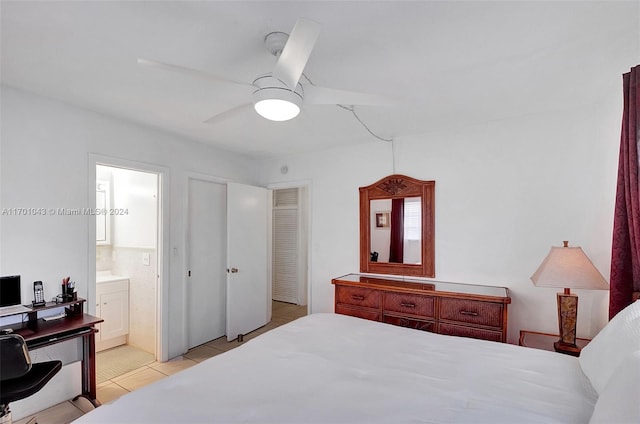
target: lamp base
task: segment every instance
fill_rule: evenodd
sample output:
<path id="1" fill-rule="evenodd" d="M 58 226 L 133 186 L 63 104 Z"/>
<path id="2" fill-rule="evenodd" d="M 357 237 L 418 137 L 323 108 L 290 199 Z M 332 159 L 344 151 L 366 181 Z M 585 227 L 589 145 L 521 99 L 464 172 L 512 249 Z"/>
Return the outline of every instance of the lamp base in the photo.
<path id="1" fill-rule="evenodd" d="M 560 337 L 559 341 L 566 345 L 575 346 L 577 317 L 578 297 L 576 294 L 570 293 L 570 289 L 565 288 L 564 293 L 557 293 L 558 319 Z"/>
<path id="2" fill-rule="evenodd" d="M 574 344 L 571 344 L 565 343 L 560 340 L 556 342 L 554 342 L 554 348 L 556 352 L 578 357 L 580 354 L 581 348 Z"/>

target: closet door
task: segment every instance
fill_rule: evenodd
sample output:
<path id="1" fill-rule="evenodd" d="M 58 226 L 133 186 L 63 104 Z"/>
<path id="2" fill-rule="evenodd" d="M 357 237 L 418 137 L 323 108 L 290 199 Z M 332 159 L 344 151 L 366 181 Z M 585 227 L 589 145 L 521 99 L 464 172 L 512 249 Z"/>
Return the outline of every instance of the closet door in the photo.
<path id="1" fill-rule="evenodd" d="M 225 335 L 226 313 L 226 185 L 198 179 L 190 178 L 188 185 L 188 228 L 187 243 L 188 253 L 187 302 L 186 308 L 187 318 L 187 346 L 191 348 Z"/>
<path id="2" fill-rule="evenodd" d="M 297 304 L 298 302 L 299 248 L 299 227 L 298 188 L 274 190 L 273 225 L 273 291 L 272 296 L 273 300 Z"/>

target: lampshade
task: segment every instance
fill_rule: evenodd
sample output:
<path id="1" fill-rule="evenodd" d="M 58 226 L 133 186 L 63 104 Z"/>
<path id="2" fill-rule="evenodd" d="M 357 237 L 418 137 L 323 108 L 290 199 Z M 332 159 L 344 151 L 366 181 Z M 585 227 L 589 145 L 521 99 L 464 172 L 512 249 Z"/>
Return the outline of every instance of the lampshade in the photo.
<path id="1" fill-rule="evenodd" d="M 535 272 L 531 278 L 534 285 L 541 287 L 550 287 L 576 289 L 590 289 L 605 290 L 609 289 L 609 285 L 601 274 L 595 267 L 580 247 L 568 247 L 568 242 L 564 241 L 565 247 L 557 247 L 553 246 L 544 260 Z"/>
<path id="2" fill-rule="evenodd" d="M 292 119 L 298 115 L 300 111 L 300 106 L 302 102 L 302 97 L 296 92 L 287 89 L 274 87 L 270 87 L 257 90 L 254 94 L 254 107 L 257 113 L 267 119 L 274 121 L 284 121 Z"/>

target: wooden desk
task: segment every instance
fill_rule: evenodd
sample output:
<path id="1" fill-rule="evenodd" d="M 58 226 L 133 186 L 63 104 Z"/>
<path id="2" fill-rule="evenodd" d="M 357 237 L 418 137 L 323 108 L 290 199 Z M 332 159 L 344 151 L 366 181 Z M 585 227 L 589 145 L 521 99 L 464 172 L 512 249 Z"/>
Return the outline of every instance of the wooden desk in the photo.
<path id="1" fill-rule="evenodd" d="M 83 396 L 96 406 L 100 405 L 96 398 L 95 345 L 95 334 L 97 330 L 94 325 L 105 321 L 101 318 L 82 313 L 73 315 L 68 315 L 63 318 L 47 321 L 37 317 L 37 312 L 44 310 L 74 305 L 81 305 L 85 302 L 84 298 L 73 301 L 61 303 L 47 303 L 46 307 L 34 308 L 28 315 L 29 319 L 25 322 L 13 324 L 2 327 L 2 329 L 11 328 L 14 333 L 22 336 L 30 350 L 39 348 L 82 337 L 83 356 L 81 361 L 82 373 L 82 393 L 76 397 Z"/>
<path id="2" fill-rule="evenodd" d="M 525 330 L 520 330 L 519 345 L 521 346 L 535 348 L 543 350 L 554 351 L 554 342 L 558 341 L 560 335 L 554 334 L 537 332 Z M 591 340 L 582 338 L 576 338 L 576 344 L 580 350 L 586 346 Z M 578 351 L 576 356 L 580 356 L 580 351 Z"/>

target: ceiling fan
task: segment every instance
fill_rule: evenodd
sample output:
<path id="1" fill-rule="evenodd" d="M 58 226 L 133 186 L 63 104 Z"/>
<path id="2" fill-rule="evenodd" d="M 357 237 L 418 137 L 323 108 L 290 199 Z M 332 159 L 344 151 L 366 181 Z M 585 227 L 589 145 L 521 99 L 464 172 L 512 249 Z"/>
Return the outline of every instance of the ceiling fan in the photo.
<path id="1" fill-rule="evenodd" d="M 138 64 L 171 71 L 175 71 L 214 80 L 238 85 L 252 90 L 251 98 L 247 92 L 247 101 L 233 108 L 216 115 L 204 122 L 209 123 L 216 123 L 253 106 L 257 113 L 267 119 L 274 121 L 284 121 L 292 119 L 298 115 L 302 104 L 317 104 L 387 106 L 392 104 L 391 100 L 379 95 L 355 92 L 316 86 L 311 83 L 303 85 L 299 81 L 320 32 L 320 26 L 317 22 L 299 17 L 290 35 L 282 32 L 271 32 L 265 36 L 265 46 L 278 59 L 271 73 L 260 75 L 251 82 L 239 81 L 211 74 L 207 72 L 152 60 L 139 58 Z"/>

